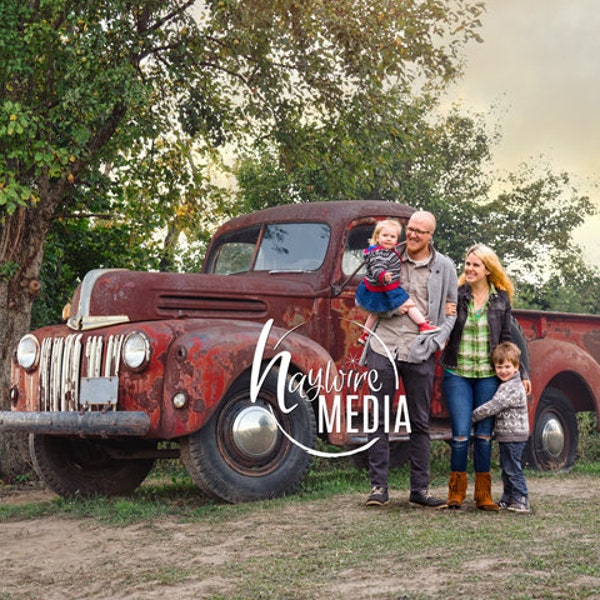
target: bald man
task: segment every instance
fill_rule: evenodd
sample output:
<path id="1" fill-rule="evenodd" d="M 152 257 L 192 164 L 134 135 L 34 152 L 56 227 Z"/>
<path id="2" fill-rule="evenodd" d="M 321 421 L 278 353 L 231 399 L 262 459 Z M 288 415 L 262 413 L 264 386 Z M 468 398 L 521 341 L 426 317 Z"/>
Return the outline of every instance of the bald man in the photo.
<path id="1" fill-rule="evenodd" d="M 377 394 L 381 407 L 386 395 L 391 399 L 396 393 L 394 366 L 389 357 L 391 355 L 404 386 L 411 428 L 409 444 L 410 472 L 410 503 L 436 509 L 445 505 L 445 501 L 435 498 L 429 491 L 430 472 L 429 467 L 430 442 L 429 429 L 429 416 L 434 377 L 435 362 L 434 353 L 444 347 L 457 317 L 451 314 L 457 298 L 457 277 L 454 262 L 434 248 L 433 240 L 436 224 L 435 215 L 426 211 L 416 211 L 410 218 L 406 228 L 406 241 L 398 247 L 402 255 L 401 278 L 402 284 L 419 309 L 434 324 L 440 327 L 440 332 L 428 335 L 420 334 L 418 327 L 406 314 L 395 314 L 387 319 L 380 319 L 368 343 L 363 360 L 370 369 L 376 370 L 381 387 Z M 366 502 L 367 506 L 381 506 L 388 503 L 389 433 L 384 427 L 383 416 L 385 411 L 380 410 L 381 421 L 377 431 L 369 435 L 369 439 L 380 438 L 369 450 L 369 473 L 372 488 Z"/>

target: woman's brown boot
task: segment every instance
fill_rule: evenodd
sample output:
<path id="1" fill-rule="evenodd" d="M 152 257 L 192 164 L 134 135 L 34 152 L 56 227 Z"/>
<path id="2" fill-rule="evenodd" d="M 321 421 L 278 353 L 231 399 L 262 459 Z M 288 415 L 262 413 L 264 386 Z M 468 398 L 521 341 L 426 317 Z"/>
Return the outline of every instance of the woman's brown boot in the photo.
<path id="1" fill-rule="evenodd" d="M 478 509 L 489 511 L 498 511 L 499 508 L 498 504 L 494 503 L 491 496 L 491 476 L 489 472 L 476 472 L 475 489 L 474 498 Z"/>
<path id="2" fill-rule="evenodd" d="M 466 496 L 467 484 L 467 472 L 451 472 L 449 482 L 448 502 L 447 505 L 449 509 L 458 509 L 461 507 L 462 503 Z"/>

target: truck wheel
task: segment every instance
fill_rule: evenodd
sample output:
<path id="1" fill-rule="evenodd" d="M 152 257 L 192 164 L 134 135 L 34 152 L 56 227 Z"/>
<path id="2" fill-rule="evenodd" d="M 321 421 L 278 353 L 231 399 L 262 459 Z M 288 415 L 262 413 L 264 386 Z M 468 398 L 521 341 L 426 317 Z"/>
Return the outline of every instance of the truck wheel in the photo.
<path id="1" fill-rule="evenodd" d="M 409 442 L 390 442 L 390 457 L 389 468 L 401 468 L 409 459 Z M 356 467 L 361 470 L 368 470 L 368 450 L 357 454 L 352 455 L 351 458 Z"/>
<path id="2" fill-rule="evenodd" d="M 277 393 L 278 370 L 271 369 L 267 375 L 255 403 L 250 400 L 249 374 L 241 379 L 228 394 L 204 427 L 180 442 L 181 460 L 196 485 L 209 496 L 232 503 L 238 503 L 281 496 L 295 491 L 304 478 L 312 462 L 312 456 L 285 436 L 276 423 L 294 440 L 306 447 L 313 449 L 317 439 L 315 418 L 312 405 L 298 393 L 291 393 L 286 381 L 285 407 L 297 406 L 287 414 L 279 408 Z"/>
<path id="3" fill-rule="evenodd" d="M 135 447 L 128 441 L 83 439 L 32 433 L 29 437 L 29 448 L 34 467 L 41 480 L 55 493 L 66 498 L 77 496 L 84 497 L 99 495 L 113 496 L 130 493 L 138 487 L 153 467 L 154 459 L 148 458 L 127 458 L 127 453 L 140 450 L 140 442 L 136 440 Z M 143 449 L 149 449 L 146 444 Z"/>
<path id="4" fill-rule="evenodd" d="M 575 462 L 578 443 L 578 432 L 576 416 L 569 400 L 558 390 L 551 388 L 547 388 L 542 395 L 536 412 L 534 428 L 524 452 L 523 463 L 531 468 L 543 470 L 569 470 Z"/>

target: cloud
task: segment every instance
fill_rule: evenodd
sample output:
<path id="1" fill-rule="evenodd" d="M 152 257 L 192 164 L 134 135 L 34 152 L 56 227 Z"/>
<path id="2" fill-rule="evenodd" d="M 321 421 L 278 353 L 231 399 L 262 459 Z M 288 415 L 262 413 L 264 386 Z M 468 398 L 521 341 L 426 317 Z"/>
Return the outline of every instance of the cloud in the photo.
<path id="1" fill-rule="evenodd" d="M 600 180 L 600 62 L 600 15 L 597 0 L 499 0 L 488 3 L 481 32 L 484 44 L 473 43 L 467 48 L 464 78 L 455 86 L 452 95 L 461 99 L 465 107 L 471 107 L 480 112 L 488 112 L 492 106 L 499 106 L 502 139 L 494 151 L 494 164 L 499 169 L 513 171 L 522 163 L 534 164 L 541 155 L 556 172 L 566 171 L 571 175 L 580 192 L 589 196 L 600 207 L 600 197 L 595 186 Z M 597 242 L 597 232 L 600 228 L 600 217 L 593 217 L 577 232 L 576 240 L 585 245 L 587 259 L 600 267 L 600 248 Z"/>

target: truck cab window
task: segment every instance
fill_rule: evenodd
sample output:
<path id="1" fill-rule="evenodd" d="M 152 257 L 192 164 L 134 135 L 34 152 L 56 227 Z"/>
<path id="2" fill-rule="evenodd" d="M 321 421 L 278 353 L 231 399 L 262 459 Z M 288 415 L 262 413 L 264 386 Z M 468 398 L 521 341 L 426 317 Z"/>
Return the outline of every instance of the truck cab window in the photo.
<path id="1" fill-rule="evenodd" d="M 255 226 L 226 234 L 222 236 L 220 242 L 210 255 L 207 260 L 208 267 L 207 272 L 226 275 L 230 274 L 241 273 L 250 271 L 254 255 L 260 232 L 260 226 Z"/>
<path id="2" fill-rule="evenodd" d="M 219 243 L 213 250 L 207 262 L 207 272 L 218 274 L 233 274 L 254 271 L 312 271 L 320 268 L 326 255 L 330 237 L 330 227 L 321 223 L 277 223 L 265 225 L 261 236 L 261 228 L 257 226 L 223 235 Z"/>
<path id="3" fill-rule="evenodd" d="M 318 269 L 325 259 L 331 231 L 327 225 L 320 223 L 277 223 L 267 225 L 262 238 L 254 267 L 254 270 L 282 271 L 312 271 Z"/>

